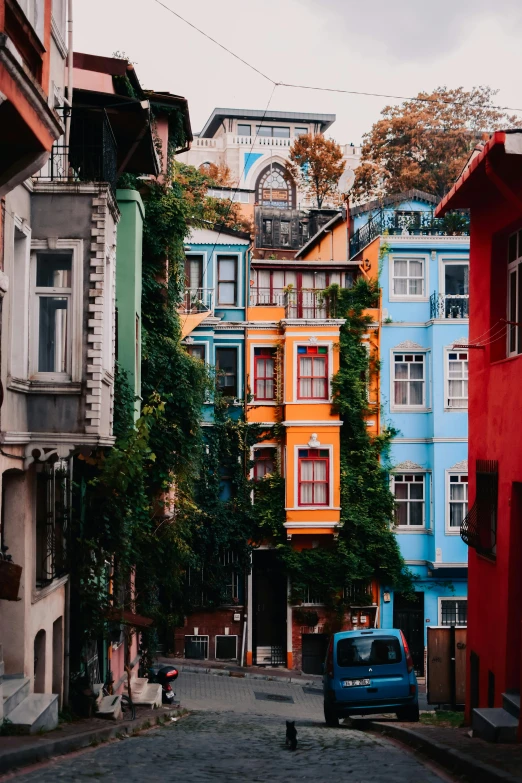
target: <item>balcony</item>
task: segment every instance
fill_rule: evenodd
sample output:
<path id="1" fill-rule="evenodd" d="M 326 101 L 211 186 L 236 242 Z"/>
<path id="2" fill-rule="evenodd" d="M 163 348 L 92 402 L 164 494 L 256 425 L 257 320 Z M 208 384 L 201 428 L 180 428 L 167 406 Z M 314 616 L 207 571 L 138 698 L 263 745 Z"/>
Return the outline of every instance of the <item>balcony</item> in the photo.
<path id="1" fill-rule="evenodd" d="M 469 319 L 469 294 L 464 294 L 460 295 L 454 294 L 438 294 L 434 291 L 430 297 L 430 319 Z"/>
<path id="2" fill-rule="evenodd" d="M 37 177 L 40 181 L 57 182 L 102 182 L 110 184 L 115 190 L 118 174 L 118 153 L 117 144 L 108 119 L 105 112 L 92 113 L 78 109 L 73 109 L 72 113 L 70 143 L 68 147 L 60 141 L 53 145 L 49 160 Z"/>
<path id="3" fill-rule="evenodd" d="M 184 298 L 180 311 L 185 314 L 208 313 L 213 312 L 213 298 L 214 290 L 207 288 L 191 288 L 185 290 Z"/>
<path id="4" fill-rule="evenodd" d="M 469 235 L 469 217 L 462 213 L 450 213 L 443 218 L 435 218 L 432 211 L 414 211 L 386 210 L 373 215 L 368 221 L 356 231 L 350 241 L 350 257 L 354 256 L 368 245 L 377 237 L 385 233 L 390 236 L 462 236 Z"/>
<path id="5" fill-rule="evenodd" d="M 293 319 L 306 319 L 311 320 L 332 318 L 336 317 L 335 310 L 335 302 L 332 296 L 327 296 L 324 290 L 314 289 L 287 290 L 282 289 L 257 288 L 250 296 L 250 306 L 267 306 L 284 308 L 286 318 Z"/>

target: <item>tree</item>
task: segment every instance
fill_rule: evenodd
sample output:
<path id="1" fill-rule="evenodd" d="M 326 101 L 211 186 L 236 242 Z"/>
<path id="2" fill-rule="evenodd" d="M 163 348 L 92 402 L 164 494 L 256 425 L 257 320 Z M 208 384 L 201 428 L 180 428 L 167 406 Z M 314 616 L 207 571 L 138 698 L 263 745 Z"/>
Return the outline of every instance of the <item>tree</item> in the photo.
<path id="1" fill-rule="evenodd" d="M 416 188 L 443 198 L 460 174 L 477 142 L 487 139 L 492 131 L 499 127 L 512 127 L 518 120 L 491 105 L 497 91 L 487 86 L 474 87 L 469 92 L 460 87 L 452 89 L 442 86 L 430 93 L 422 92 L 415 99 L 406 101 L 398 106 L 386 106 L 381 113 L 382 117 L 363 138 L 361 166 L 357 169 L 352 196 L 361 203 L 369 199 Z"/>
<path id="2" fill-rule="evenodd" d="M 345 167 L 342 150 L 338 144 L 332 139 L 327 139 L 321 134 L 315 135 L 307 134 L 296 138 L 291 148 L 286 166 L 287 175 L 291 178 L 316 201 L 317 207 L 321 208 L 325 199 L 329 196 L 337 193 L 338 183 Z"/>

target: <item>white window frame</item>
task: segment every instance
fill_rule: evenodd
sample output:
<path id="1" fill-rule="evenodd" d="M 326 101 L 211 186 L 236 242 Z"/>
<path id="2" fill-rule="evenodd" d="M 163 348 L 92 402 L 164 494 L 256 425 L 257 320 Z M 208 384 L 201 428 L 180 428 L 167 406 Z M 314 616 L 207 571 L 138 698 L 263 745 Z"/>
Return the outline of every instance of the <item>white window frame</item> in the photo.
<path id="1" fill-rule="evenodd" d="M 394 253 L 388 255 L 389 261 L 389 301 L 419 302 L 425 302 L 429 301 L 429 260 L 430 258 L 428 254 L 402 253 Z M 423 292 L 421 295 L 401 294 L 395 294 L 394 289 L 394 280 L 395 282 L 394 268 L 395 260 L 400 261 L 418 261 L 422 262 L 423 268 Z"/>
<path id="2" fill-rule="evenodd" d="M 239 638 L 237 634 L 215 634 L 215 660 L 238 660 L 238 638 Z M 235 638 L 236 642 L 236 655 L 232 658 L 217 658 L 217 642 L 218 638 L 223 638 L 221 637 L 228 638 Z"/>
<path id="3" fill-rule="evenodd" d="M 463 596 L 438 596 L 438 625 L 441 627 L 451 627 L 447 625 L 443 625 L 442 620 L 442 602 L 447 601 L 466 601 L 468 604 L 468 596 L 467 595 Z M 467 627 L 467 623 L 466 625 L 458 625 L 454 626 L 463 628 Z"/>
<path id="4" fill-rule="evenodd" d="M 507 267 L 507 294 L 506 309 L 507 321 L 522 322 L 522 302 L 519 297 L 519 292 L 521 288 L 520 276 L 522 273 L 522 229 L 511 234 L 508 238 L 508 243 L 506 254 L 508 262 Z M 506 338 L 506 357 L 512 357 L 522 355 L 522 327 L 520 327 L 508 324 Z M 509 241 L 513 236 L 517 236 L 517 242 L 518 250 L 516 259 L 509 263 Z M 516 294 L 515 309 L 515 313 L 511 312 L 511 302 L 510 291 L 511 275 L 515 272 L 515 290 Z M 513 329 L 515 336 L 515 349 L 511 350 L 510 346 Z"/>
<path id="5" fill-rule="evenodd" d="M 213 263 L 213 278 L 215 282 L 214 288 L 215 294 L 214 308 L 222 310 L 242 309 L 246 306 L 242 301 L 244 297 L 244 292 L 243 265 L 242 261 L 243 255 L 241 252 L 233 251 L 228 252 L 224 249 L 214 252 Z M 219 257 L 230 258 L 236 258 L 236 300 L 235 304 L 223 304 L 219 303 Z"/>
<path id="6" fill-rule="evenodd" d="M 82 382 L 82 360 L 83 338 L 82 322 L 84 309 L 83 304 L 83 239 L 57 239 L 50 248 L 48 240 L 31 240 L 30 276 L 30 333 L 29 376 L 31 380 L 49 381 L 63 383 Z M 39 331 L 39 304 L 40 298 L 36 288 L 36 260 L 38 251 L 52 252 L 54 250 L 70 250 L 72 255 L 71 273 L 72 277 L 70 295 L 70 320 L 71 328 L 69 352 L 71 373 L 42 372 L 38 371 Z M 60 296 L 60 289 L 56 289 L 56 295 Z M 50 288 L 46 290 L 51 294 L 54 290 Z"/>
<path id="7" fill-rule="evenodd" d="M 446 470 L 445 491 L 445 531 L 447 535 L 460 536 L 461 527 L 450 527 L 450 504 L 451 500 L 450 495 L 450 487 L 451 485 L 450 476 L 468 476 L 468 470 L 458 471 L 450 469 Z M 469 512 L 469 487 L 467 483 L 468 491 L 466 502 Z"/>
<path id="8" fill-rule="evenodd" d="M 205 639 L 206 637 L 207 643 L 207 653 L 206 657 L 203 658 L 203 660 L 208 660 L 209 658 L 210 646 L 209 639 L 209 635 L 207 634 L 185 634 L 185 639 L 188 638 L 193 638 L 195 637 L 199 639 Z M 188 659 L 191 660 L 198 660 L 196 659 Z"/>
<path id="9" fill-rule="evenodd" d="M 391 491 L 395 501 L 395 485 L 396 475 L 422 475 L 423 479 L 422 485 L 423 489 L 422 518 L 422 525 L 396 525 L 394 516 L 393 529 L 399 533 L 410 532 L 421 532 L 425 533 L 430 529 L 427 523 L 429 519 L 429 515 L 427 512 L 427 505 L 428 497 L 427 488 L 427 484 L 428 471 L 410 470 L 406 469 L 404 470 L 398 470 L 391 474 Z M 409 504 L 410 499 L 406 500 Z"/>
<path id="10" fill-rule="evenodd" d="M 396 412 L 404 412 L 411 413 L 428 411 L 430 407 L 431 388 L 429 383 L 430 379 L 429 374 L 429 349 L 416 348 L 414 349 L 405 349 L 395 348 L 391 350 L 390 357 L 390 410 Z M 398 355 L 411 355 L 414 354 L 423 355 L 423 366 L 424 370 L 423 387 L 423 400 L 421 405 L 412 405 L 411 404 L 401 405 L 395 403 L 395 357 Z"/>
<path id="11" fill-rule="evenodd" d="M 466 353 L 468 357 L 468 379 L 464 379 L 469 381 L 469 351 L 466 349 L 455 349 L 450 346 L 445 348 L 444 355 L 444 410 L 452 413 L 467 412 L 469 401 L 469 385 L 468 388 L 468 398 L 451 398 L 454 399 L 466 399 L 466 406 L 460 407 L 451 406 L 449 403 L 449 384 L 450 380 L 449 375 L 449 353 Z M 465 361 L 460 359 L 456 361 Z"/>

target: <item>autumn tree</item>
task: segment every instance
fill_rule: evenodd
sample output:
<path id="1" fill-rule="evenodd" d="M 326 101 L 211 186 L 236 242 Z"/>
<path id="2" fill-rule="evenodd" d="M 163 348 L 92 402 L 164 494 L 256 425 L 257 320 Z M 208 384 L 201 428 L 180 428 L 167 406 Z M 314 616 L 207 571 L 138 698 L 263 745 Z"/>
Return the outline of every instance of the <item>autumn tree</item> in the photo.
<path id="1" fill-rule="evenodd" d="M 440 197 L 446 194 L 460 174 L 470 154 L 478 142 L 489 137 L 492 131 L 499 128 L 513 127 L 517 120 L 491 104 L 497 91 L 487 86 L 477 86 L 466 92 L 462 87 L 452 89 L 442 86 L 430 93 L 422 92 L 416 98 L 395 106 L 386 106 L 381 113 L 382 117 L 363 138 L 361 165 L 357 169 L 352 195 L 358 201 L 363 202 L 369 199 L 416 188 Z"/>
<path id="2" fill-rule="evenodd" d="M 289 158 L 286 163 L 286 172 L 316 203 L 318 208 L 321 208 L 325 199 L 338 193 L 338 183 L 345 167 L 342 150 L 334 140 L 325 138 L 322 134 L 313 135 L 305 134 L 295 139 L 289 153 Z"/>

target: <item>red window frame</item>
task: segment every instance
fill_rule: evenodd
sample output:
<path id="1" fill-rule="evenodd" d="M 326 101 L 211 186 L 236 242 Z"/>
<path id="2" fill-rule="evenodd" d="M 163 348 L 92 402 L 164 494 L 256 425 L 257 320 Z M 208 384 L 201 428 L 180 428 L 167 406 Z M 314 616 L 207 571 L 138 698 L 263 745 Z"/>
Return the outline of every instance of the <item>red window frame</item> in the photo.
<path id="1" fill-rule="evenodd" d="M 276 353 L 274 348 L 254 348 L 254 401 L 273 401 L 275 398 L 275 365 Z M 266 359 L 271 359 L 274 363 L 274 372 L 272 377 L 266 375 Z M 272 380 L 272 396 L 266 396 L 266 380 Z M 263 396 L 257 394 L 258 385 L 258 381 L 263 383 L 265 392 Z"/>
<path id="2" fill-rule="evenodd" d="M 322 507 L 330 505 L 330 455 L 328 450 L 324 449 L 298 449 L 298 506 L 320 506 Z M 326 480 L 315 480 L 315 468 L 312 469 L 312 480 L 303 480 L 301 472 L 302 465 L 307 462 L 313 463 L 322 462 L 326 463 Z M 325 502 L 315 502 L 316 485 L 324 485 L 326 488 L 326 498 Z M 312 501 L 302 501 L 302 489 L 304 485 L 312 485 Z"/>
<path id="3" fill-rule="evenodd" d="M 328 401 L 329 397 L 328 353 L 328 349 L 326 346 L 326 353 L 318 354 L 318 348 L 323 346 L 298 346 L 297 361 L 297 399 L 322 400 Z M 301 358 L 312 358 L 312 375 L 301 375 Z M 324 375 L 313 375 L 313 369 L 314 363 L 313 358 L 324 358 Z M 324 394 L 320 396 L 314 395 L 314 381 L 319 379 L 324 381 Z M 301 392 L 301 383 L 303 380 L 310 381 L 311 392 L 310 395 L 303 395 Z M 306 348 L 306 352 L 302 352 L 302 348 Z"/>
<path id="4" fill-rule="evenodd" d="M 263 475 L 258 475 L 258 467 L 262 464 L 269 462 L 272 463 L 272 469 L 267 473 L 273 473 L 275 469 L 276 459 L 276 452 L 275 447 L 265 447 L 261 448 L 254 449 L 253 459 L 254 463 L 253 470 L 253 477 L 254 481 L 262 480 L 267 474 L 266 467 Z"/>

